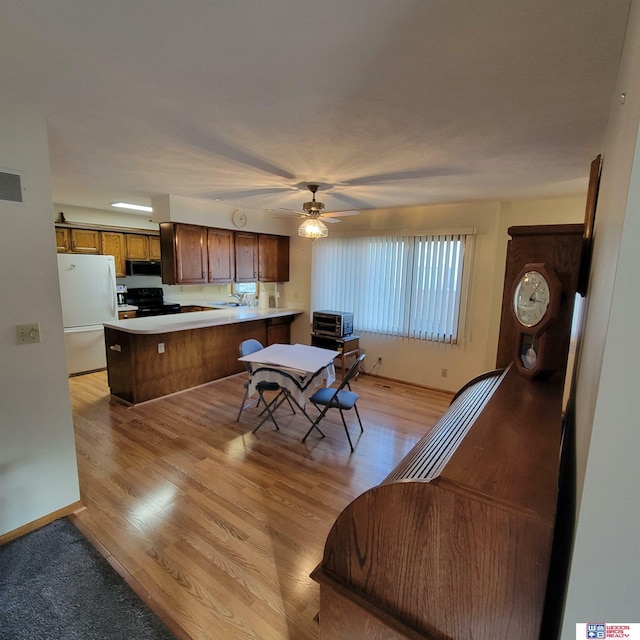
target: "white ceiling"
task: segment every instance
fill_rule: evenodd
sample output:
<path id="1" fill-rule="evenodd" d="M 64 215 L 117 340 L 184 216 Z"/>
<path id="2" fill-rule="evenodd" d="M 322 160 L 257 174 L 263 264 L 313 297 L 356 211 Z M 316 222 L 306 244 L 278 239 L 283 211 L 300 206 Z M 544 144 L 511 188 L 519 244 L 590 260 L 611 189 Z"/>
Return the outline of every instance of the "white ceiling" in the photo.
<path id="1" fill-rule="evenodd" d="M 308 199 L 307 182 L 320 182 L 326 209 L 371 208 L 475 200 L 567 195 L 585 191 L 590 161 L 601 152 L 630 0 L 102 0 L 0 0 L 0 95 L 17 105 L 42 112 L 48 120 L 54 202 L 108 210 L 110 201 L 121 199 L 148 204 L 152 195 L 167 194 L 213 199 L 254 210 L 300 207 Z"/>

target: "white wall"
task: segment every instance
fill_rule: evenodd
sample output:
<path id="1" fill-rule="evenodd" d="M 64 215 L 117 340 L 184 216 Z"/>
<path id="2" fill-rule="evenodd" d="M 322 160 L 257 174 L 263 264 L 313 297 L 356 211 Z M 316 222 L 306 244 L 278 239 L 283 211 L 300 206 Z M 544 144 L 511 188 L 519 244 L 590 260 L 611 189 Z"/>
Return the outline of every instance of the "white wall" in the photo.
<path id="1" fill-rule="evenodd" d="M 640 509 L 638 505 L 640 434 L 639 422 L 638 363 L 640 359 L 640 344 L 635 338 L 640 307 L 638 276 L 640 272 L 640 129 L 640 1 L 633 1 L 603 155 L 603 169 L 595 223 L 594 250 L 582 350 L 579 360 L 576 397 L 578 518 L 561 637 L 565 640 L 575 639 L 575 624 L 581 622 L 638 622 L 640 618 Z M 624 105 L 618 98 L 623 91 L 626 95 Z"/>
<path id="2" fill-rule="evenodd" d="M 495 367 L 500 318 L 508 226 L 527 224 L 560 224 L 584 221 L 586 186 L 585 180 L 585 196 L 578 197 L 506 202 L 478 202 L 364 211 L 360 217 L 344 218 L 338 231 L 332 227 L 329 234 L 342 235 L 377 232 L 386 233 L 405 230 L 426 233 L 443 230 L 475 227 L 477 231 L 465 332 L 458 344 L 451 345 L 370 334 L 360 334 L 360 345 L 367 354 L 365 369 L 370 370 L 380 355 L 384 363 L 374 371 L 379 375 L 434 388 L 456 391 L 472 377 Z M 301 269 L 304 260 L 309 261 L 311 241 L 302 239 L 308 250 L 301 249 L 296 256 L 296 270 Z M 307 334 L 293 336 L 299 341 L 309 342 L 309 325 L 296 322 L 296 330 L 304 330 Z M 299 298 L 308 306 L 308 294 Z M 442 368 L 447 369 L 447 377 L 442 376 Z"/>
<path id="3" fill-rule="evenodd" d="M 0 314 L 0 534 L 4 534 L 80 500 L 64 346 L 55 239 L 53 225 L 46 126 L 44 120 L 36 114 L 12 109 L 3 103 L 0 113 L 0 168 L 21 171 L 26 189 L 24 204 L 0 202 L 1 233 L 0 238 L 0 274 L 2 297 Z M 39 344 L 17 345 L 15 325 L 39 322 L 41 339 Z"/>

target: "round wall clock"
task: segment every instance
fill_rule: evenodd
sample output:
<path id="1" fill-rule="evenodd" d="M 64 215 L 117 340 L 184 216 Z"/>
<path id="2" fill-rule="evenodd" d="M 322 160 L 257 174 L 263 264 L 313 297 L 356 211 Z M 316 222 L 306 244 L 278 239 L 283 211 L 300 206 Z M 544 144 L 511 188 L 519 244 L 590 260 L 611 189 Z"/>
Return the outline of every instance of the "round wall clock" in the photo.
<path id="1" fill-rule="evenodd" d="M 532 327 L 538 324 L 545 316 L 549 307 L 550 297 L 549 285 L 544 275 L 538 271 L 532 270 L 524 273 L 516 284 L 513 301 L 513 306 L 515 315 L 520 324 L 526 327 Z"/>
<path id="2" fill-rule="evenodd" d="M 233 224 L 238 228 L 242 228 L 246 226 L 247 222 L 247 216 L 245 212 L 239 209 L 238 209 L 233 212 L 232 217 Z"/>
<path id="3" fill-rule="evenodd" d="M 556 358 L 551 354 L 547 353 L 548 333 L 552 328 L 552 323 L 557 319 L 562 293 L 562 286 L 553 268 L 543 263 L 529 263 L 523 268 L 513 283 L 512 304 L 512 312 L 516 326 L 516 341 L 514 362 L 521 373 L 529 377 L 533 377 L 543 372 L 549 373 Z"/>

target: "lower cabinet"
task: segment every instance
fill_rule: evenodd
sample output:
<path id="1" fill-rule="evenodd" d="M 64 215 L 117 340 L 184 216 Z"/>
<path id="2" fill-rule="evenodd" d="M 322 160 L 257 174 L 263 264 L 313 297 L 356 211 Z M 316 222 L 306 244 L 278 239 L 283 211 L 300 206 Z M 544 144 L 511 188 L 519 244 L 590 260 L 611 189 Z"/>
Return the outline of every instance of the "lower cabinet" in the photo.
<path id="1" fill-rule="evenodd" d="M 108 379 L 112 395 L 133 404 L 170 394 L 244 371 L 244 365 L 238 361 L 240 342 L 252 338 L 266 345 L 275 342 L 290 343 L 290 325 L 296 315 L 280 317 L 164 333 L 150 334 L 137 334 L 105 326 Z"/>

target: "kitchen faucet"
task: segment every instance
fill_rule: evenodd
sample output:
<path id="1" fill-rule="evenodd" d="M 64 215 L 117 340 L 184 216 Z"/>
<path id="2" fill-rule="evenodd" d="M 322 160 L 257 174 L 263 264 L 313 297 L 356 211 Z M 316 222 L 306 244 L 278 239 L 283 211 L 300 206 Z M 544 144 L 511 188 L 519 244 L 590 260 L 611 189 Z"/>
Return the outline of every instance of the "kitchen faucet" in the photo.
<path id="1" fill-rule="evenodd" d="M 240 305 L 245 305 L 246 303 L 246 298 L 244 293 L 240 294 L 236 293 L 232 293 L 228 295 L 230 296 L 228 297 L 233 297 L 237 298 L 239 306 Z"/>

